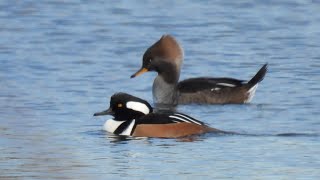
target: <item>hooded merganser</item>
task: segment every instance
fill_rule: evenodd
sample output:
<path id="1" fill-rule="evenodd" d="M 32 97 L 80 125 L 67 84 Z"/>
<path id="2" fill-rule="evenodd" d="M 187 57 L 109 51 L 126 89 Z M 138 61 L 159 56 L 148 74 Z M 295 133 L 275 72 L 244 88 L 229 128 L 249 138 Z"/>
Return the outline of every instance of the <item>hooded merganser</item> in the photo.
<path id="1" fill-rule="evenodd" d="M 100 112 L 94 114 L 94 116 L 106 115 L 110 115 L 114 116 L 114 119 L 107 120 L 104 125 L 103 129 L 109 132 L 117 135 L 121 135 L 139 137 L 149 137 L 172 138 L 177 138 L 186 136 L 193 135 L 201 134 L 210 132 L 221 133 L 225 133 L 225 132 L 208 126 L 204 123 L 189 116 L 184 114 L 175 112 L 171 112 L 153 113 L 153 109 L 149 103 L 144 100 L 125 93 L 115 93 L 111 98 L 110 102 L 110 106 L 107 110 Z"/>
<path id="2" fill-rule="evenodd" d="M 238 103 L 245 103 L 250 102 L 254 95 L 259 82 L 262 81 L 267 71 L 267 63 L 262 67 L 251 80 L 245 81 L 232 78 L 222 78 L 202 77 L 186 79 L 178 83 L 180 74 L 180 70 L 183 60 L 183 51 L 179 44 L 175 39 L 175 38 L 169 35 L 164 35 L 155 43 L 147 49 L 143 56 L 143 64 L 141 69 L 131 76 L 131 78 L 135 77 L 147 71 L 155 71 L 159 74 L 155 79 L 153 85 L 153 98 L 156 104 L 169 104 L 173 105 L 180 104 L 196 103 L 203 104 L 215 104 Z"/>

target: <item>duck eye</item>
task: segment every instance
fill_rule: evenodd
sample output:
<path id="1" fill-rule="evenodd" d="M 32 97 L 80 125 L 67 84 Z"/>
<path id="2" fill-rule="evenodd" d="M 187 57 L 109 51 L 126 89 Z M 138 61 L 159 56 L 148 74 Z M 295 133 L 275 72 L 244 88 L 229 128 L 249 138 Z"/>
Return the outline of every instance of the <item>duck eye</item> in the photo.
<path id="1" fill-rule="evenodd" d="M 118 108 L 120 108 L 124 106 L 120 103 L 118 104 L 117 105 Z"/>
<path id="2" fill-rule="evenodd" d="M 150 64 L 152 61 L 151 57 L 148 61 Z"/>

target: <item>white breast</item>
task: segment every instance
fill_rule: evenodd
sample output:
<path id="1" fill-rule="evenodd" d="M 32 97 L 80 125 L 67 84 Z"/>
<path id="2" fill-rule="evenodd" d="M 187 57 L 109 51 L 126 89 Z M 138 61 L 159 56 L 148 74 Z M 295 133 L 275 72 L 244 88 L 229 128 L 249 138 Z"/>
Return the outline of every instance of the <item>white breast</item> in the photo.
<path id="1" fill-rule="evenodd" d="M 126 121 L 117 121 L 113 119 L 110 119 L 106 121 L 103 126 L 103 130 L 108 131 L 106 132 L 114 133 L 119 126 Z M 132 131 L 135 124 L 135 120 L 133 120 L 125 130 L 121 133 L 119 134 L 122 135 L 130 136 Z"/>
<path id="2" fill-rule="evenodd" d="M 133 120 L 130 124 L 120 135 L 123 135 L 130 136 L 132 131 L 135 124 L 135 120 Z"/>
<path id="3" fill-rule="evenodd" d="M 103 130 L 108 131 L 106 132 L 114 133 L 115 130 L 124 122 L 126 121 L 117 121 L 113 119 L 110 119 L 106 121 L 103 126 Z"/>

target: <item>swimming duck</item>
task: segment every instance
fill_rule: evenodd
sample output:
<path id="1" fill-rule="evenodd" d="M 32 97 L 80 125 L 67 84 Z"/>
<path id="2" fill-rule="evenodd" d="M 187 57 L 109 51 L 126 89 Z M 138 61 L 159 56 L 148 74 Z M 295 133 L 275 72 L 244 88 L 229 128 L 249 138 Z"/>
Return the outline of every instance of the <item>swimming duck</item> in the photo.
<path id="1" fill-rule="evenodd" d="M 111 133 L 118 135 L 138 137 L 148 137 L 171 138 L 176 138 L 206 133 L 210 132 L 215 133 L 225 133 L 225 132 L 208 126 L 204 123 L 189 116 L 188 115 L 176 112 L 153 112 L 153 109 L 150 104 L 146 101 L 137 97 L 124 93 L 115 93 L 111 98 L 110 102 L 110 106 L 107 110 L 100 112 L 94 114 L 94 116 L 109 115 L 115 116 L 113 117 L 115 118 L 107 120 L 104 124 L 103 129 Z"/>
<path id="2" fill-rule="evenodd" d="M 164 35 L 155 43 L 147 49 L 143 56 L 143 63 L 141 69 L 130 77 L 133 78 L 146 72 L 151 71 L 157 72 L 158 74 L 154 81 L 152 90 L 154 102 L 157 104 L 170 104 L 170 105 L 194 103 L 203 104 L 216 104 L 239 103 L 247 103 L 251 101 L 254 95 L 258 85 L 258 83 L 262 81 L 267 71 L 267 64 L 263 65 L 261 69 L 257 72 L 253 78 L 248 81 L 225 77 L 221 78 L 207 77 L 199 77 L 187 79 L 179 82 L 180 71 L 183 60 L 183 50 L 173 36 L 169 35 Z"/>

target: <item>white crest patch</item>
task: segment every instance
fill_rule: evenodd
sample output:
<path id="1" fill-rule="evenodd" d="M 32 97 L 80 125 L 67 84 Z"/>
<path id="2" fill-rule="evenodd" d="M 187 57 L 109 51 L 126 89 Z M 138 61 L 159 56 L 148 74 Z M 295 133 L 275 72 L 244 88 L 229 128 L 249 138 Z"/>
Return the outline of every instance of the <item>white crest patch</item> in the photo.
<path id="1" fill-rule="evenodd" d="M 144 104 L 140 102 L 139 102 L 130 101 L 126 103 L 126 106 L 129 110 L 130 109 L 141 112 L 145 114 L 151 113 L 150 112 L 150 111 L 147 105 Z"/>
<path id="2" fill-rule="evenodd" d="M 228 83 L 217 83 L 217 85 L 229 87 L 235 87 L 236 85 Z"/>

